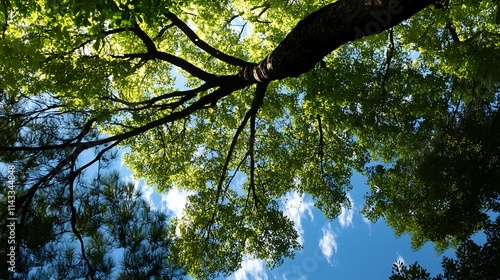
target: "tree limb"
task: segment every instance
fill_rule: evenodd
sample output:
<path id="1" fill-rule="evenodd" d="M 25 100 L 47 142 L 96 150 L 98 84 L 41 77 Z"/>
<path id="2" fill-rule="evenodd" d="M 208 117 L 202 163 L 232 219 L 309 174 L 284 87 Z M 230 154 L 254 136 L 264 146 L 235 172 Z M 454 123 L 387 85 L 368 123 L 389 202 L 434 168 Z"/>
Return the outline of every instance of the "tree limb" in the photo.
<path id="1" fill-rule="evenodd" d="M 256 193 L 255 180 L 255 156 L 254 145 L 255 147 L 256 116 L 259 109 L 262 106 L 264 98 L 268 83 L 259 83 L 256 87 L 255 95 L 251 110 L 251 115 L 249 147 L 250 163 L 250 182 L 249 187 L 252 191 L 253 196 L 256 209 L 258 208 L 259 200 Z"/>
<path id="2" fill-rule="evenodd" d="M 164 94 L 150 99 L 142 101 L 132 102 L 121 99 L 113 95 L 113 97 L 103 97 L 104 100 L 109 100 L 115 102 L 121 103 L 130 108 L 119 109 L 122 111 L 138 111 L 151 108 L 164 109 L 176 109 L 178 106 L 183 104 L 196 96 L 196 94 L 206 91 L 217 86 L 217 83 L 213 83 L 207 82 L 198 87 L 197 88 L 183 91 L 176 91 L 169 93 Z M 155 105 L 156 102 L 170 98 L 174 97 L 182 97 L 179 101 L 168 103 Z"/>
<path id="3" fill-rule="evenodd" d="M 126 58 L 130 59 L 139 58 L 149 60 L 155 59 L 165 61 L 174 65 L 186 71 L 193 76 L 205 81 L 210 81 L 215 79 L 218 76 L 205 71 L 191 63 L 179 57 L 163 52 L 159 51 L 144 53 L 137 53 L 118 55 L 113 55 L 110 57 L 123 59 Z"/>
<path id="4" fill-rule="evenodd" d="M 92 280 L 95 280 L 95 270 L 86 255 L 84 241 L 76 226 L 76 220 L 77 214 L 76 209 L 74 205 L 74 182 L 79 174 L 74 172 L 75 163 L 76 157 L 72 162 L 71 170 L 69 178 L 69 204 L 71 211 L 71 225 L 72 231 L 80 242 L 80 246 L 81 254 L 89 270 L 89 275 Z"/>
<path id="5" fill-rule="evenodd" d="M 325 56 L 337 48 L 349 42 L 387 30 L 407 19 L 432 4 L 439 0 L 380 0 L 376 1 L 366 0 L 338 0 L 310 14 L 296 25 L 281 42 L 264 60 L 252 67 L 245 67 L 240 74 L 249 80 L 259 82 L 283 79 L 289 77 L 296 77 L 308 71 Z"/>
<path id="6" fill-rule="evenodd" d="M 322 126 L 321 117 L 318 113 L 317 117 L 319 134 L 319 139 L 318 154 L 320 161 L 321 175 L 323 180 L 325 178 L 324 165 L 324 139 Z"/>
<path id="7" fill-rule="evenodd" d="M 146 47 L 148 52 L 148 53 L 152 54 L 157 52 L 157 49 L 155 44 L 151 38 L 146 32 L 142 30 L 138 24 L 135 24 L 130 30 L 138 37 L 140 38 Z"/>
<path id="8" fill-rule="evenodd" d="M 88 44 L 92 42 L 97 38 L 101 35 L 107 36 L 110 35 L 118 33 L 127 31 L 127 29 L 123 28 L 115 28 L 117 29 L 107 30 L 102 30 L 99 34 L 93 35 L 92 34 L 84 35 L 82 36 L 87 36 L 90 38 L 76 46 L 71 49 L 71 50 L 61 53 L 51 53 L 46 55 L 50 55 L 42 62 L 45 64 L 56 58 L 60 58 L 64 56 L 72 53 L 79 49 L 83 48 L 84 47 Z"/>
<path id="9" fill-rule="evenodd" d="M 389 32 L 389 42 L 386 53 L 386 67 L 382 80 L 380 87 L 382 89 L 383 97 L 385 98 L 387 93 L 386 84 L 386 82 L 389 76 L 389 73 L 394 53 L 395 49 L 394 36 L 394 31 L 392 27 Z"/>
<path id="10" fill-rule="evenodd" d="M 185 23 L 172 13 L 170 11 L 164 15 L 187 36 L 190 40 L 192 42 L 201 49 L 210 55 L 228 64 L 243 67 L 253 65 L 253 63 L 250 63 L 230 55 L 224 53 L 214 48 L 199 38 L 197 34 Z"/>
<path id="11" fill-rule="evenodd" d="M 4 9 L 4 18 L 5 22 L 1 29 L 2 31 L 2 39 L 6 38 L 5 37 L 5 34 L 8 28 L 8 12 L 7 7 L 8 1 L 4 0 L 2 0 L 2 4 Z"/>
<path id="12" fill-rule="evenodd" d="M 454 42 L 457 43 L 461 42 L 461 40 L 460 40 L 456 30 L 451 22 L 447 22 L 446 25 L 446 29 L 449 31 Z"/>
<path id="13" fill-rule="evenodd" d="M 84 150 L 89 148 L 82 144 L 81 141 L 85 135 L 89 133 L 92 126 L 95 121 L 92 119 L 87 122 L 77 138 L 76 147 L 72 153 L 58 163 L 58 165 L 54 168 L 46 175 L 39 180 L 29 189 L 27 193 L 20 197 L 16 202 L 16 209 L 20 209 L 22 204 L 23 205 L 25 201 L 27 203 L 24 205 L 25 209 L 21 221 L 21 226 L 24 222 L 25 216 L 27 212 L 27 208 L 31 202 L 34 196 L 38 189 L 48 184 L 56 175 L 60 173 L 63 168 L 69 163 L 75 160 Z"/>
<path id="14" fill-rule="evenodd" d="M 170 25 L 167 25 L 161 28 L 160 30 L 154 39 L 157 39 L 161 37 L 167 30 L 173 26 L 175 25 L 171 24 L 168 24 Z"/>

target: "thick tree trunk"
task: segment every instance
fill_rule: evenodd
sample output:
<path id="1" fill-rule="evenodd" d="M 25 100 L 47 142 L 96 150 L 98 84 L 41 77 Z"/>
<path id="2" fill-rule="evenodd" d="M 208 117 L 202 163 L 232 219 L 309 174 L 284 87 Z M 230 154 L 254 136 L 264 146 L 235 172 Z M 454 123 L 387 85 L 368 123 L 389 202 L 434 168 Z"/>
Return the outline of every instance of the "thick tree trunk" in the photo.
<path id="1" fill-rule="evenodd" d="M 402 22 L 431 4 L 438 2 L 438 0 L 340 0 L 334 3 L 330 4 L 311 14 L 297 24 L 276 49 L 269 54 L 263 61 L 252 67 L 247 67 L 240 73 L 247 81 L 260 82 L 282 79 L 288 77 L 295 77 L 308 71 L 326 55 L 347 42 L 384 31 Z"/>

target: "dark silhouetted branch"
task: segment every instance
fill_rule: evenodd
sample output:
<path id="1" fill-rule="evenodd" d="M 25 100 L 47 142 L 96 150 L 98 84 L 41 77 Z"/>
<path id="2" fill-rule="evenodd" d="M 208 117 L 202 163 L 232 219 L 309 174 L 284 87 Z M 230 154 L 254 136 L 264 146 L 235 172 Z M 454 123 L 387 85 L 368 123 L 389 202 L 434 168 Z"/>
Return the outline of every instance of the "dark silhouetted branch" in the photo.
<path id="1" fill-rule="evenodd" d="M 74 172 L 75 162 L 76 159 L 73 159 L 69 179 L 69 206 L 71 210 L 71 225 L 72 231 L 79 241 L 80 245 L 81 255 L 85 262 L 89 270 L 90 279 L 95 280 L 95 270 L 92 265 L 86 254 L 85 249 L 84 241 L 76 226 L 77 214 L 76 208 L 74 205 L 74 182 L 79 174 Z"/>
<path id="2" fill-rule="evenodd" d="M 204 41 L 200 39 L 192 29 L 175 15 L 169 12 L 165 14 L 167 18 L 185 34 L 194 44 L 207 53 L 212 56 L 228 64 L 242 67 L 246 66 L 253 65 L 253 64 L 240 59 L 230 55 L 224 53 L 214 48 L 208 44 Z"/>

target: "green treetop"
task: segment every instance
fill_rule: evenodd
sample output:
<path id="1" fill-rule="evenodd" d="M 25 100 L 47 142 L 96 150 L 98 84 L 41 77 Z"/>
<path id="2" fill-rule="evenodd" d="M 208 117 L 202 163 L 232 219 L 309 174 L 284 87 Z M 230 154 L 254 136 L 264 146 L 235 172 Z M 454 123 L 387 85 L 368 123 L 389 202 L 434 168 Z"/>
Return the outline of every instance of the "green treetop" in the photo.
<path id="1" fill-rule="evenodd" d="M 349 202 L 350 176 L 354 169 L 367 175 L 373 191 L 367 195 L 366 215 L 373 220 L 383 217 L 398 233 L 409 232 L 416 247 L 430 240 L 445 248 L 484 226 L 486 211 L 497 211 L 498 145 L 498 101 L 500 69 L 499 30 L 494 19 L 496 5 L 490 1 L 383 0 L 297 1 L 158 1 L 101 0 L 78 2 L 58 0 L 46 1 L 10 1 L 1 1 L 0 77 L 1 107 L 1 157 L 4 162 L 17 164 L 23 175 L 30 174 L 19 187 L 17 205 L 21 230 L 26 222 L 31 203 L 58 179 L 67 193 L 73 192 L 75 179 L 92 163 L 98 162 L 116 147 L 126 148 L 125 162 L 137 178 L 143 178 L 160 192 L 167 192 L 173 187 L 191 191 L 183 217 L 170 220 L 170 234 L 175 241 L 169 255 L 191 275 L 203 279 L 235 271 L 245 255 L 264 259 L 273 268 L 300 248 L 292 222 L 284 216 L 277 201 L 288 192 L 309 193 L 326 217 L 333 220 Z M 81 160 L 83 154 L 93 151 L 95 155 L 88 163 Z M 69 202 L 54 202 L 53 208 L 75 201 L 68 197 Z M 367 167 L 373 160 L 384 165 Z"/>

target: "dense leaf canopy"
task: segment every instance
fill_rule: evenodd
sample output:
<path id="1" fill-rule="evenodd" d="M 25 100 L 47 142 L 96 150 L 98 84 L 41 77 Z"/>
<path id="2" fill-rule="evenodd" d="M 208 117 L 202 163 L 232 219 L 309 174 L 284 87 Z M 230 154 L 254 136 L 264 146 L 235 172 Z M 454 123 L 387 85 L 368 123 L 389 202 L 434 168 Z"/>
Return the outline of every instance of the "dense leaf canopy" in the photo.
<path id="1" fill-rule="evenodd" d="M 19 196 L 16 201 L 21 229 L 28 225 L 31 205 L 43 193 L 60 188 L 62 201 L 51 200 L 52 206 L 75 205 L 73 196 L 74 182 L 90 165 L 100 163 L 109 152 L 120 146 L 127 151 L 123 159 L 136 176 L 163 193 L 175 188 L 191 191 L 183 217 L 171 219 L 169 232 L 175 240 L 170 254 L 189 274 L 202 278 L 234 272 L 245 255 L 264 259 L 272 268 L 301 248 L 291 221 L 283 213 L 279 200 L 289 192 L 309 193 L 326 218 L 334 219 L 349 202 L 350 178 L 354 170 L 368 176 L 371 187 L 363 213 L 373 220 L 384 218 L 398 234 L 409 233 L 416 249 L 427 241 L 435 242 L 440 250 L 458 244 L 487 223 L 489 210 L 498 212 L 500 139 L 499 99 L 500 95 L 500 27 L 495 24 L 496 6 L 492 1 L 453 0 L 447 1 L 335 1 L 221 1 L 99 0 L 91 1 L 39 0 L 21 1 L 13 0 L 0 2 L 0 44 L 1 140 L 1 161 L 18 166 Z M 76 219 L 75 210 L 67 216 Z"/>

